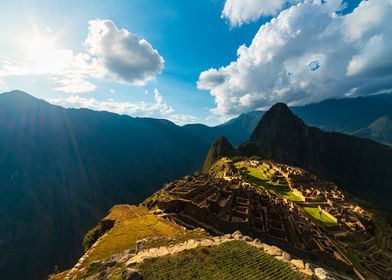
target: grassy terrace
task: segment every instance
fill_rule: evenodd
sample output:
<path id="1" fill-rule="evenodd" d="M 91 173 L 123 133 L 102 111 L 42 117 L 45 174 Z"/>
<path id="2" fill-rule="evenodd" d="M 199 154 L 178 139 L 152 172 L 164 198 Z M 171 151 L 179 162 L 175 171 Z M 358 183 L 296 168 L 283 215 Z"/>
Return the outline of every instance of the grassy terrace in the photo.
<path id="1" fill-rule="evenodd" d="M 298 272 L 292 270 L 288 264 L 277 260 L 272 256 L 264 253 L 256 248 L 241 241 L 230 241 L 217 246 L 209 247 L 203 247 L 185 251 L 174 255 L 151 259 L 146 260 L 138 266 L 143 278 L 147 280 L 152 279 L 223 279 L 228 280 L 233 279 L 271 279 L 269 280 L 282 279 L 292 280 L 299 279 L 310 279 L 309 277 Z"/>
<path id="2" fill-rule="evenodd" d="M 270 182 L 268 176 L 274 175 L 270 172 L 267 175 L 266 170 L 261 168 L 257 168 L 247 167 L 246 169 L 245 180 L 255 185 L 262 187 L 270 192 L 287 199 L 295 203 L 296 202 L 302 201 L 299 197 L 292 192 L 286 185 L 279 184 L 272 182 Z M 335 226 L 338 224 L 328 216 L 323 209 L 321 216 L 318 207 L 307 207 L 297 206 L 302 208 L 305 212 L 317 225 L 327 227 Z M 235 166 L 238 168 L 243 168 L 243 163 L 239 163 Z"/>
<path id="3" fill-rule="evenodd" d="M 327 227 L 339 225 L 337 223 L 328 216 L 324 210 L 322 210 L 322 214 L 320 216 L 320 210 L 316 207 L 301 207 L 318 225 L 323 226 L 327 226 Z"/>
<path id="4" fill-rule="evenodd" d="M 301 201 L 301 199 L 297 196 L 285 186 L 280 184 L 269 182 L 269 179 L 264 172 L 257 168 L 248 167 L 247 169 L 248 173 L 245 177 L 245 180 L 255 185 L 262 187 L 267 190 L 275 194 L 294 202 L 297 201 Z"/>
<path id="5" fill-rule="evenodd" d="M 97 246 L 90 251 L 89 256 L 84 262 L 83 266 L 87 265 L 93 261 L 106 259 L 110 257 L 114 254 L 129 249 L 134 249 L 137 240 L 150 237 L 158 237 L 179 238 L 187 233 L 183 228 L 173 223 L 168 222 L 157 217 L 149 213 L 147 209 L 143 207 L 132 206 L 128 205 L 117 205 L 111 209 L 110 213 L 107 218 L 114 219 L 116 222 L 113 228 L 107 232 L 107 235 L 103 236 Z"/>

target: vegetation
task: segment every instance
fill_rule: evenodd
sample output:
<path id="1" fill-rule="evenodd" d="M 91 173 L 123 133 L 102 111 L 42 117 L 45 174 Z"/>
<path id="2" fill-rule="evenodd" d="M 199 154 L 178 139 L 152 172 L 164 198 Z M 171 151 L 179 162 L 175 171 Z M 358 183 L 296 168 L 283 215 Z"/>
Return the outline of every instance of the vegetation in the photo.
<path id="1" fill-rule="evenodd" d="M 125 205 L 118 205 L 113 208 L 107 218 L 115 220 L 116 222 L 113 228 L 104 236 L 100 239 L 101 241 L 90 252 L 88 257 L 82 265 L 85 266 L 96 260 L 102 260 L 110 258 L 112 255 L 128 249 L 134 250 L 137 240 L 153 237 L 178 237 L 182 235 L 186 232 L 183 228 L 178 225 L 163 220 L 149 213 L 147 209 L 141 206 L 140 207 Z"/>
<path id="2" fill-rule="evenodd" d="M 322 226 L 336 226 L 338 225 L 336 221 L 332 220 L 326 213 L 324 210 L 321 210 L 321 214 L 318 207 L 301 207 L 316 223 Z"/>
<path id="3" fill-rule="evenodd" d="M 96 226 L 89 231 L 87 233 L 84 237 L 83 242 L 83 247 L 85 252 L 105 233 L 109 230 L 114 226 L 115 221 L 110 219 L 106 219 L 102 221 L 101 222 L 101 223 Z"/>
<path id="4" fill-rule="evenodd" d="M 239 162 L 234 165 L 243 173 L 243 174 L 246 181 L 253 184 L 263 188 L 276 195 L 280 196 L 289 200 L 293 202 L 303 201 L 285 185 L 280 184 L 282 183 L 271 182 L 269 177 L 273 176 L 274 171 L 267 171 L 266 169 L 249 167 L 243 167 L 243 162 Z M 320 226 L 334 226 L 338 225 L 337 222 L 330 218 L 323 209 L 320 214 L 319 208 L 315 207 L 301 207 L 305 212 L 314 222 Z"/>
<path id="5" fill-rule="evenodd" d="M 202 168 L 202 172 L 204 173 L 208 173 L 210 169 L 214 164 L 217 161 L 223 157 L 230 157 L 234 156 L 235 152 L 235 150 L 231 144 L 229 143 L 225 137 L 219 137 L 213 144 L 210 149 L 208 153 Z"/>
<path id="6" fill-rule="evenodd" d="M 202 247 L 191 250 L 184 251 L 174 255 L 157 258 L 149 259 L 138 265 L 138 267 L 144 279 L 228 279 L 272 279 L 285 279 L 289 280 L 293 279 L 310 279 L 308 276 L 292 270 L 288 264 L 277 260 L 272 256 L 262 252 L 258 249 L 241 241 L 230 241 L 217 246 L 209 247 Z"/>
<path id="7" fill-rule="evenodd" d="M 302 200 L 290 190 L 286 187 L 279 183 L 270 182 L 268 176 L 272 176 L 273 174 L 272 172 L 268 173 L 263 172 L 258 168 L 247 167 L 246 169 L 245 180 L 255 185 L 262 187 L 270 192 L 294 202 Z M 237 163 L 238 168 L 242 164 Z"/>

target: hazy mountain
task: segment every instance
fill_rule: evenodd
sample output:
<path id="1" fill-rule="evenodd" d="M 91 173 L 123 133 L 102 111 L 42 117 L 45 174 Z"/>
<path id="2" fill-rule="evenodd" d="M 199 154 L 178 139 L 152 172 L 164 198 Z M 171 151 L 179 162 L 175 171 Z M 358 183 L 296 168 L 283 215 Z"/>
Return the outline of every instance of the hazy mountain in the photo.
<path id="1" fill-rule="evenodd" d="M 355 132 L 354 135 L 361 137 L 368 138 L 376 140 L 381 143 L 387 144 L 392 146 L 392 121 L 390 117 L 385 116 L 378 119 L 365 128 L 363 128 Z"/>
<path id="2" fill-rule="evenodd" d="M 200 167 L 208 147 L 185 129 L 165 120 L 138 118 L 82 109 L 66 109 L 46 103 L 20 91 L 14 91 L 0 95 L 0 268 L 2 279 L 44 279 L 47 274 L 53 271 L 54 265 L 58 264 L 63 269 L 72 265 L 82 252 L 82 237 L 115 203 L 139 203 L 165 182 L 190 173 Z"/>
<path id="3" fill-rule="evenodd" d="M 214 127 L 210 127 L 206 125 L 200 124 L 188 124 L 183 127 L 209 145 L 217 138 L 221 136 L 225 136 L 229 139 L 231 143 L 236 146 L 244 142 L 249 136 L 259 121 L 261 117 L 262 112 L 257 111 L 251 112 L 239 115 L 240 116 L 220 125 Z"/>
<path id="4" fill-rule="evenodd" d="M 392 117 L 392 94 L 384 94 L 375 96 L 339 99 L 332 99 L 303 106 L 291 107 L 292 111 L 297 115 L 302 118 L 307 125 L 314 126 L 326 131 L 334 131 L 349 134 L 356 134 L 358 130 L 364 129 L 380 118 L 386 116 Z M 186 125 L 185 128 L 196 136 L 200 137 L 210 145 L 218 136 L 225 136 L 235 147 L 248 139 L 262 117 L 265 111 L 252 111 L 254 112 L 245 113 L 223 124 L 214 127 L 198 124 Z M 376 134 L 368 133 L 363 133 L 361 136 L 385 143 L 392 143 L 392 138 L 388 133 L 384 133 L 384 137 L 377 137 L 377 134 L 383 134 L 381 127 Z"/>
<path id="5" fill-rule="evenodd" d="M 392 212 L 390 200 L 392 192 L 392 148 L 370 140 L 333 132 L 325 132 L 317 128 L 307 126 L 302 120 L 293 114 L 285 104 L 280 103 L 273 106 L 263 117 L 252 134 L 250 140 L 258 146 L 262 155 L 267 158 L 280 162 L 304 168 L 322 177 L 333 181 L 353 194 L 373 203 L 380 208 L 386 209 Z"/>

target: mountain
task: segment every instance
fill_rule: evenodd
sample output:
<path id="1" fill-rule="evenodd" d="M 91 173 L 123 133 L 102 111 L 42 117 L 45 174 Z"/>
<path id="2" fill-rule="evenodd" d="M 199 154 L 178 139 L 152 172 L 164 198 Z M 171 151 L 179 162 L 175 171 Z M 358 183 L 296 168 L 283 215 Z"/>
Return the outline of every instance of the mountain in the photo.
<path id="1" fill-rule="evenodd" d="M 372 96 L 351 98 L 335 99 L 331 99 L 303 106 L 290 107 L 294 113 L 304 120 L 307 125 L 314 126 L 326 131 L 333 131 L 357 135 L 358 130 L 365 129 L 379 118 L 386 117 L 392 118 L 392 94 L 381 94 Z M 185 128 L 196 136 L 201 138 L 210 145 L 218 137 L 223 135 L 227 138 L 229 142 L 236 146 L 247 140 L 263 116 L 264 111 L 252 111 L 254 112 L 245 113 L 223 124 L 214 127 L 198 124 L 186 125 Z M 392 143 L 392 138 L 387 132 L 385 137 L 380 138 L 373 134 L 366 133 L 360 136 L 384 143 Z M 378 133 L 383 133 L 380 129 Z"/>
<path id="2" fill-rule="evenodd" d="M 325 132 L 317 128 L 307 126 L 301 119 L 294 115 L 284 103 L 278 103 L 266 112 L 249 139 L 258 146 L 263 157 L 287 164 L 301 167 L 323 178 L 331 180 L 351 193 L 372 203 L 378 207 L 392 212 L 390 200 L 392 192 L 392 172 L 390 172 L 392 165 L 392 148 L 374 141 L 334 132 Z"/>
<path id="3" fill-rule="evenodd" d="M 236 118 L 232 119 L 227 122 L 217 126 L 211 127 L 201 124 L 188 124 L 184 126 L 184 128 L 209 145 L 216 139 L 221 136 L 224 136 L 229 139 L 232 144 L 236 146 L 244 142 L 250 135 L 254 128 L 260 120 L 262 112 L 258 111 L 251 112 L 242 114 Z"/>
<path id="4" fill-rule="evenodd" d="M 391 117 L 385 116 L 378 119 L 365 128 L 363 128 L 355 132 L 354 135 L 358 136 L 359 137 L 368 138 L 376 140 L 381 143 L 383 143 L 392 146 L 392 122 Z"/>
<path id="5" fill-rule="evenodd" d="M 203 165 L 202 170 L 204 173 L 208 172 L 208 171 L 216 161 L 223 157 L 230 157 L 234 156 L 235 152 L 234 148 L 228 141 L 225 137 L 219 137 L 213 144 L 208 153 Z"/>
<path id="6" fill-rule="evenodd" d="M 0 218 L 0 271 L 2 279 L 44 279 L 57 264 L 60 269 L 70 267 L 82 253 L 82 237 L 115 203 L 137 203 L 153 192 L 163 183 L 190 173 L 200 167 L 208 147 L 185 129 L 165 120 L 129 117 L 106 112 L 99 112 L 83 109 L 65 109 L 35 98 L 21 91 L 12 91 L 0 95 Z"/>

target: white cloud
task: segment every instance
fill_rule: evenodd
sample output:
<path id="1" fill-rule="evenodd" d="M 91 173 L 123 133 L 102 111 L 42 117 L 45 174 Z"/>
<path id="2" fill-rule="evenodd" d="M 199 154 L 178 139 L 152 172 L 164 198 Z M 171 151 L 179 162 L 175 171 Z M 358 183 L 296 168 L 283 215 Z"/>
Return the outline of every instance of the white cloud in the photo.
<path id="1" fill-rule="evenodd" d="M 239 46 L 237 59 L 226 66 L 216 69 L 210 69 L 200 74 L 198 85 L 199 89 L 209 90 L 217 105 L 213 112 L 221 116 L 237 114 L 246 111 L 267 107 L 277 102 L 284 102 L 294 105 L 320 101 L 329 98 L 350 95 L 365 95 L 384 91 L 392 87 L 392 26 L 389 21 L 392 16 L 392 2 L 388 0 L 371 0 L 362 2 L 351 14 L 339 15 L 335 12 L 342 8 L 342 1 L 334 0 L 323 1 L 309 0 L 286 9 L 269 22 L 261 26 L 250 46 Z"/>
<path id="2" fill-rule="evenodd" d="M 29 42 L 25 42 L 28 47 L 27 56 L 22 59 L 0 59 L 0 78 L 34 75 L 47 76 L 55 83 L 54 90 L 70 93 L 78 93 L 95 91 L 96 87 L 93 83 L 92 79 L 104 79 L 136 86 L 142 86 L 153 79 L 163 70 L 164 60 L 152 46 L 144 39 L 138 37 L 124 29 L 118 29 L 111 20 L 91 20 L 89 24 L 89 32 L 85 42 L 87 48 L 86 52 L 75 53 L 71 50 L 55 48 L 53 40 L 38 38 L 34 38 Z"/>
<path id="3" fill-rule="evenodd" d="M 222 14 L 222 18 L 224 18 L 228 20 L 232 26 L 239 26 L 245 23 L 258 20 L 262 16 L 276 15 L 280 11 L 286 6 L 295 3 L 302 1 L 300 0 L 226 0 Z"/>
<path id="4" fill-rule="evenodd" d="M 149 103 L 144 101 L 135 103 L 129 102 L 121 102 L 110 99 L 105 101 L 99 101 L 92 97 L 91 98 L 81 97 L 78 95 L 71 95 L 66 97 L 52 98 L 47 98 L 46 101 L 50 103 L 68 108 L 85 108 L 98 111 L 105 111 L 132 116 L 162 118 L 168 119 L 180 125 L 196 122 L 196 118 L 191 115 L 176 114 L 172 106 L 168 105 L 164 100 L 158 89 L 154 89 L 154 102 Z"/>
<path id="5" fill-rule="evenodd" d="M 164 64 L 164 60 L 154 48 L 144 39 L 140 38 L 124 29 L 118 29 L 112 21 L 108 20 L 91 20 L 89 23 L 89 33 L 85 42 L 89 49 L 89 53 L 95 57 L 99 58 L 101 62 L 107 71 L 106 76 L 111 79 L 138 86 L 144 85 L 162 71 Z"/>

